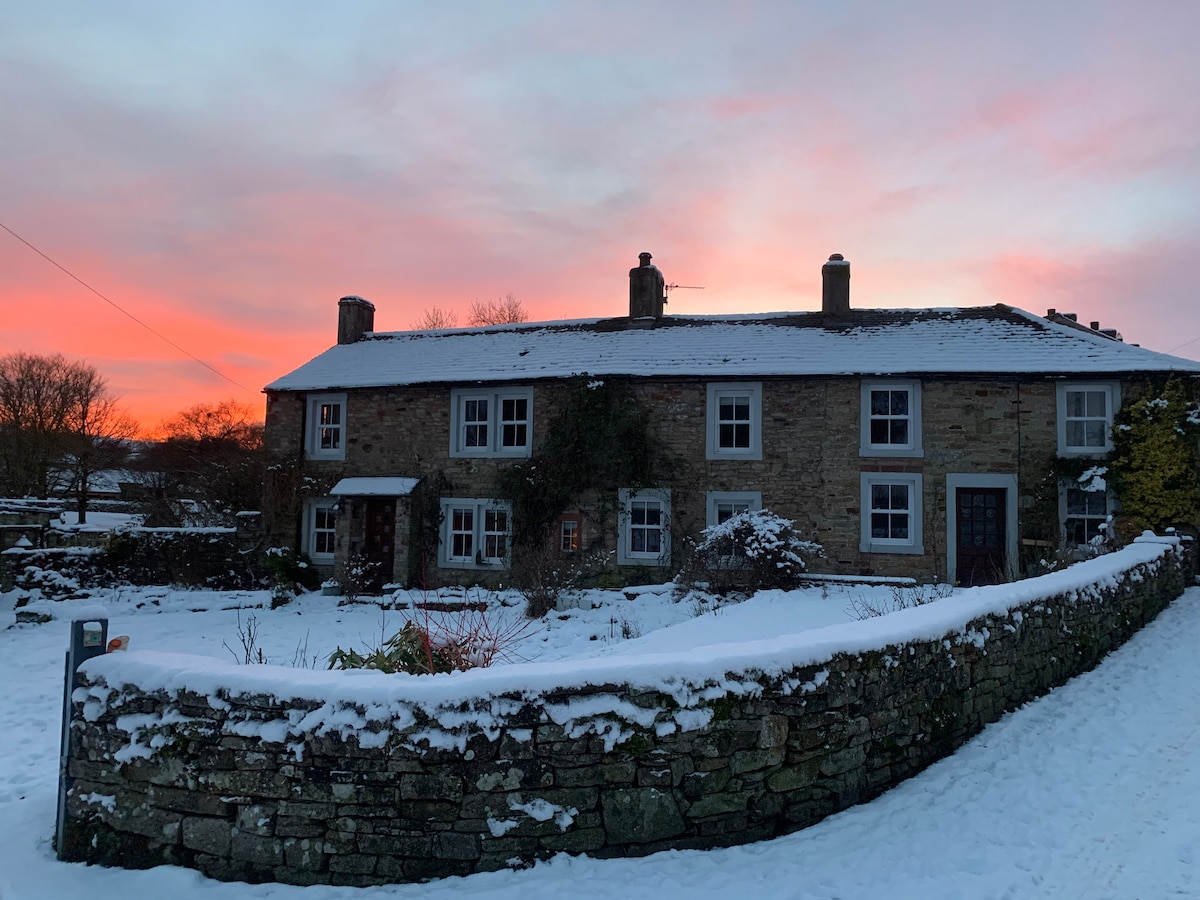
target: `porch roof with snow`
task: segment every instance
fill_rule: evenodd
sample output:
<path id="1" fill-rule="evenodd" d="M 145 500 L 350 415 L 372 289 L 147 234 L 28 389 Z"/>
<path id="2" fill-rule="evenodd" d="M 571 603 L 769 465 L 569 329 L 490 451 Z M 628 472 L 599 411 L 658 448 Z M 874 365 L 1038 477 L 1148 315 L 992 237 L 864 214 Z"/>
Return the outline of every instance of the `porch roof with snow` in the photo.
<path id="1" fill-rule="evenodd" d="M 595 376 L 736 378 L 780 376 L 1010 374 L 1112 376 L 1140 373 L 1200 374 L 1200 363 L 1124 343 L 1084 329 L 1068 327 L 1000 303 L 996 306 L 913 310 L 858 310 L 837 318 L 819 312 L 766 314 L 750 316 L 588 320 L 468 329 L 365 334 L 358 342 L 336 345 L 266 387 L 266 391 L 300 391 L 440 383 L 533 381 L 585 374 Z"/>

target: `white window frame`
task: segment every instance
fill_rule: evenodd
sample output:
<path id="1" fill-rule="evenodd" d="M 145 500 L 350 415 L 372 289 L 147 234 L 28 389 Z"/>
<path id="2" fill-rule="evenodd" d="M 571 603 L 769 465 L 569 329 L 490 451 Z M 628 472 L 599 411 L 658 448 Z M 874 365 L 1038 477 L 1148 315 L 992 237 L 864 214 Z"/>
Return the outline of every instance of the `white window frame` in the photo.
<path id="1" fill-rule="evenodd" d="M 451 392 L 451 403 L 450 456 L 456 458 L 526 458 L 531 455 L 534 423 L 533 387 L 499 388 L 454 388 Z M 525 400 L 527 416 L 522 420 L 511 420 L 510 424 L 518 424 L 525 428 L 525 441 L 523 445 L 503 446 L 503 429 L 506 422 L 502 419 L 503 403 L 507 400 Z M 488 412 L 486 420 L 469 423 L 464 419 L 468 401 L 487 400 Z M 466 440 L 466 430 L 469 424 L 484 424 L 487 429 L 487 446 L 468 446 Z"/>
<path id="2" fill-rule="evenodd" d="M 512 505 L 506 501 L 476 498 L 442 498 L 441 503 L 442 522 L 439 535 L 438 564 L 441 568 L 494 570 L 508 568 L 511 560 L 512 538 Z M 471 556 L 453 555 L 453 537 L 455 533 L 471 534 Z M 504 554 L 500 556 L 484 556 L 489 535 L 495 536 L 501 534 L 505 536 Z M 506 531 L 488 531 L 487 515 L 489 513 L 503 512 L 506 517 Z M 470 531 L 456 531 L 455 510 L 471 512 Z"/>
<path id="3" fill-rule="evenodd" d="M 347 430 L 347 395 L 342 393 L 309 394 L 306 404 L 305 454 L 307 458 L 319 460 L 341 460 L 345 458 Z M 337 407 L 339 422 L 335 425 L 323 425 L 321 421 L 321 408 L 327 405 Z M 337 446 L 332 448 L 321 448 L 321 435 L 326 429 L 336 434 Z"/>
<path id="4" fill-rule="evenodd" d="M 718 517 L 718 511 L 721 504 L 745 504 L 748 511 L 757 511 L 762 509 L 762 492 L 709 491 L 706 497 L 706 526 L 711 527 L 719 524 Z"/>
<path id="5" fill-rule="evenodd" d="M 1063 457 L 1072 457 L 1103 456 L 1112 450 L 1111 429 L 1115 413 L 1119 407 L 1120 399 L 1120 385 L 1116 382 L 1058 382 L 1056 386 L 1058 454 Z M 1068 445 L 1067 426 L 1068 422 L 1067 409 L 1067 395 L 1073 392 L 1104 392 L 1106 405 L 1104 446 Z M 1080 419 L 1091 420 L 1098 418 L 1085 416 Z"/>
<path id="6" fill-rule="evenodd" d="M 331 497 L 311 500 L 305 504 L 304 517 L 303 551 L 315 564 L 333 564 L 336 553 L 336 523 L 338 508 L 338 499 Z M 318 538 L 327 535 L 333 548 L 325 552 L 318 552 Z M 329 516 L 322 522 L 320 516 Z M 331 527 L 318 527 L 319 523 Z"/>
<path id="7" fill-rule="evenodd" d="M 618 491 L 618 522 L 617 561 L 619 565 L 633 565 L 665 567 L 670 566 L 671 554 L 671 491 L 667 489 L 636 489 L 623 488 Z M 633 530 L 639 526 L 633 521 L 635 504 L 657 502 L 661 509 L 660 530 L 660 551 L 655 553 L 630 549 Z"/>
<path id="8" fill-rule="evenodd" d="M 762 460 L 762 386 L 760 382 L 719 382 L 707 384 L 706 442 L 708 459 L 735 459 Z M 720 413 L 721 401 L 732 397 L 746 397 L 748 401 L 749 442 L 747 447 L 720 447 Z"/>
<path id="9" fill-rule="evenodd" d="M 917 473 L 863 472 L 860 476 L 860 550 L 866 553 L 923 554 L 923 476 Z M 909 535 L 907 539 L 885 538 L 872 537 L 871 519 L 872 515 L 872 487 L 880 484 L 908 485 L 909 502 Z"/>
<path id="10" fill-rule="evenodd" d="M 878 379 L 862 381 L 860 393 L 860 457 L 892 457 L 919 458 L 924 456 L 922 442 L 922 399 L 921 382 L 917 380 Z M 871 426 L 873 419 L 871 409 L 871 397 L 872 391 L 907 391 L 909 395 L 908 414 L 908 440 L 905 444 L 875 443 L 871 442 Z"/>
<path id="11" fill-rule="evenodd" d="M 1069 478 L 1061 478 L 1059 482 L 1059 490 L 1058 494 L 1059 508 L 1060 535 L 1065 543 L 1079 543 L 1072 542 L 1067 530 L 1067 520 L 1073 518 L 1094 519 L 1101 518 L 1105 520 L 1115 512 L 1114 496 L 1108 491 L 1084 491 L 1077 480 Z M 1083 494 L 1103 497 L 1105 511 L 1102 517 L 1097 515 L 1071 516 L 1068 509 L 1068 494 L 1069 490 L 1078 490 Z M 1082 545 L 1087 545 L 1085 540 Z"/>

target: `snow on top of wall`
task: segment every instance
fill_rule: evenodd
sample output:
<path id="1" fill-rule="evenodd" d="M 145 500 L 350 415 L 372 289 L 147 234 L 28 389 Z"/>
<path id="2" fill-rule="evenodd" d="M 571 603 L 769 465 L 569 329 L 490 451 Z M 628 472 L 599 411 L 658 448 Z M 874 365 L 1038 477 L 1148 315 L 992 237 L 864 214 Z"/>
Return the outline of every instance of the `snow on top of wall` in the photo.
<path id="1" fill-rule="evenodd" d="M 982 615 L 1005 615 L 1021 606 L 1056 597 L 1083 600 L 1118 582 L 1131 569 L 1158 561 L 1178 545 L 1178 539 L 1145 535 L 1123 549 L 1038 578 L 962 591 L 952 598 L 874 618 L 760 640 L 704 646 L 693 652 L 651 653 L 511 665 L 438 675 L 389 675 L 367 670 L 323 671 L 264 665 L 241 666 L 215 658 L 146 651 L 114 653 L 87 661 L 82 668 L 94 684 L 76 691 L 75 699 L 86 703 L 85 716 L 97 717 L 125 685 L 174 693 L 183 689 L 209 696 L 213 705 L 227 704 L 224 698 L 240 694 L 271 695 L 281 701 L 305 700 L 322 704 L 316 711 L 290 710 L 288 734 L 370 731 L 370 722 L 412 725 L 414 708 L 424 710 L 439 726 L 411 737 L 427 739 L 432 746 L 462 746 L 464 727 L 478 727 L 491 734 L 526 699 L 541 698 L 548 717 L 569 730 L 606 728 L 605 743 L 619 741 L 624 730 L 608 716 L 650 727 L 656 712 L 637 707 L 618 694 L 569 695 L 577 688 L 618 685 L 666 693 L 678 702 L 677 726 L 687 727 L 688 718 L 709 711 L 696 708 L 707 698 L 758 693 L 762 677 L 780 676 L 802 666 L 819 665 L 842 653 L 857 654 L 920 641 L 951 639 L 976 642 L 982 638 L 967 626 Z M 363 735 L 366 740 L 380 740 L 380 734 Z"/>
<path id="2" fill-rule="evenodd" d="M 309 390 L 431 383 L 528 380 L 576 375 L 686 376 L 715 377 L 964 373 L 1107 374 L 1174 371 L 1200 374 L 1200 362 L 1163 354 L 1048 321 L 1018 309 L 1000 305 L 989 307 L 915 310 L 857 310 L 837 322 L 819 313 L 785 313 L 755 316 L 662 318 L 649 328 L 627 327 L 628 319 L 588 320 L 464 329 L 369 334 L 357 343 L 336 345 L 268 386 L 267 390 Z"/>

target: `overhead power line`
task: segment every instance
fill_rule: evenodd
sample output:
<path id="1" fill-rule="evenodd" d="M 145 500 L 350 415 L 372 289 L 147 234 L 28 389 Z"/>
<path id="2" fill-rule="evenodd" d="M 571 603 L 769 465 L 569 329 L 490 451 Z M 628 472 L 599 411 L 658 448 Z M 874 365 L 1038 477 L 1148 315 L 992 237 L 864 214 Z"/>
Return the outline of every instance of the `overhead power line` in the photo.
<path id="1" fill-rule="evenodd" d="M 228 376 L 161 333 L 131 313 L 96 289 L 0 221 L 0 227 L 41 257 L 53 265 L 86 289 L 113 307 L 143 328 L 173 348 L 231 384 L 250 394 L 255 392 Z"/>

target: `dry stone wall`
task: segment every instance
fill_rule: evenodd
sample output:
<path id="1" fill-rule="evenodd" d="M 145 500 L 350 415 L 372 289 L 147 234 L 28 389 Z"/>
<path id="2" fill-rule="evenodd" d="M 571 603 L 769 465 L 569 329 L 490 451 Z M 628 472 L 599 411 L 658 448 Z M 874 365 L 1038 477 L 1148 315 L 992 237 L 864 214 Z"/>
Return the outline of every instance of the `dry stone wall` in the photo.
<path id="1" fill-rule="evenodd" d="M 694 659 L 679 659 L 654 683 L 605 683 L 601 677 L 535 692 L 529 675 L 494 691 L 471 694 L 468 677 L 391 681 L 381 675 L 348 679 L 323 692 L 263 669 L 233 669 L 264 688 L 230 690 L 197 659 L 145 654 L 88 662 L 76 691 L 64 858 L 124 866 L 185 865 L 220 879 L 361 885 L 416 880 L 524 865 L 562 851 L 605 857 L 737 844 L 791 832 L 879 794 L 949 753 L 1001 714 L 1090 668 L 1165 607 L 1185 587 L 1186 561 L 1178 544 L 1141 543 L 1080 568 L 1074 582 L 1060 574 L 971 594 L 990 611 L 945 626 L 946 607 L 909 610 L 894 619 L 905 640 L 881 647 L 866 643 L 841 653 L 770 647 L 725 674 Z"/>

